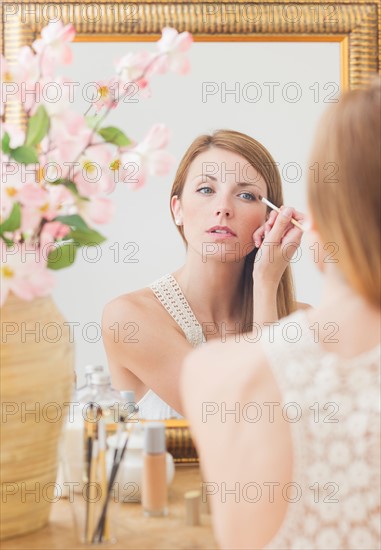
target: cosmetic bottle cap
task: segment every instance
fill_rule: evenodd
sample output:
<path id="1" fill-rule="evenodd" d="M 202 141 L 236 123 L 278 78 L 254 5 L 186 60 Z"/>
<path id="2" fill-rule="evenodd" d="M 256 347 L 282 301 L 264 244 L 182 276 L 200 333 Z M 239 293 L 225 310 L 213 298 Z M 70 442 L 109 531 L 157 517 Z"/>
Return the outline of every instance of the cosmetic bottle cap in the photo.
<path id="1" fill-rule="evenodd" d="M 120 392 L 123 399 L 126 403 L 135 403 L 135 392 L 130 390 L 123 390 Z"/>
<path id="2" fill-rule="evenodd" d="M 103 370 L 103 366 L 99 365 L 94 365 L 88 364 L 90 365 L 86 365 L 84 369 L 86 375 L 92 374 L 96 372 L 102 372 Z"/>
<path id="3" fill-rule="evenodd" d="M 106 384 L 110 384 L 110 377 L 107 373 L 101 372 L 96 372 L 91 374 L 90 381 L 91 384 L 99 385 Z"/>
<path id="4" fill-rule="evenodd" d="M 144 452 L 147 454 L 161 454 L 166 452 L 165 427 L 164 423 L 158 422 L 152 422 L 144 425 Z"/>

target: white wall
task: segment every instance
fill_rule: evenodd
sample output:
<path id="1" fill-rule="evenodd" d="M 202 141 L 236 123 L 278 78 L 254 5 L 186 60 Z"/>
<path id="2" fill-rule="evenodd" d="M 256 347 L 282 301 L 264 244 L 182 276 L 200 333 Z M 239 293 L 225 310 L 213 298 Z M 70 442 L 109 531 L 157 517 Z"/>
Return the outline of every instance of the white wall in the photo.
<path id="1" fill-rule="evenodd" d="M 337 94 L 340 82 L 340 52 L 338 43 L 284 43 L 260 42 L 226 43 L 194 43 L 190 49 L 191 72 L 188 76 L 169 75 L 153 77 L 151 99 L 121 105 L 108 117 L 108 123 L 121 127 L 133 138 L 140 140 L 154 122 L 163 122 L 172 130 L 172 139 L 168 149 L 179 161 L 192 140 L 199 134 L 221 128 L 231 128 L 251 135 L 266 146 L 280 166 L 284 187 L 285 203 L 305 211 L 305 183 L 308 170 L 308 155 L 317 121 L 326 107 L 330 97 Z M 98 228 L 108 237 L 96 262 L 84 261 L 81 250 L 73 267 L 58 273 L 58 282 L 54 294 L 57 303 L 67 320 L 79 324 L 74 327 L 76 347 L 76 366 L 81 379 L 83 366 L 88 363 L 107 363 L 100 336 L 101 315 L 104 304 L 115 296 L 143 287 L 160 276 L 178 268 L 184 260 L 184 248 L 170 217 L 169 196 L 175 169 L 165 178 L 151 178 L 145 188 L 135 192 L 128 191 L 121 183 L 112 197 L 118 207 L 113 223 Z M 154 43 L 73 43 L 74 63 L 65 69 L 65 74 L 80 85 L 75 100 L 81 113 L 90 105 L 81 96 L 86 83 L 113 76 L 113 61 L 125 52 L 156 48 Z M 319 300 L 321 281 L 305 239 L 300 260 L 293 265 L 298 299 L 316 305 Z M 202 90 L 206 82 L 214 82 L 218 93 L 203 99 Z M 235 89 L 239 93 L 223 96 L 223 86 L 228 90 Z M 270 96 L 270 82 L 280 84 L 274 87 L 274 101 Z M 297 88 L 302 97 L 293 103 Z M 89 249 L 88 258 L 96 251 Z M 118 247 L 120 252 L 119 259 L 115 256 Z M 255 102 L 255 91 L 260 92 Z M 129 243 L 135 243 L 125 250 Z"/>

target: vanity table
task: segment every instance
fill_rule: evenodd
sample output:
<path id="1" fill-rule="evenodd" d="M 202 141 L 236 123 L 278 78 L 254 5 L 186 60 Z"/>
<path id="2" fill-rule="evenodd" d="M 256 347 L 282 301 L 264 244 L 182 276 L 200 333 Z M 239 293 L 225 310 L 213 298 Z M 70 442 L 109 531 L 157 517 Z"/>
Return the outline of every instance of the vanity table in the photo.
<path id="1" fill-rule="evenodd" d="M 120 519 L 117 536 L 118 540 L 115 544 L 89 545 L 82 544 L 77 541 L 71 513 L 70 505 L 67 499 L 62 499 L 52 505 L 50 521 L 45 527 L 33 533 L 3 541 L 0 547 L 4 550 L 20 549 L 25 550 L 66 550 L 98 548 L 127 549 L 202 549 L 214 550 L 218 548 L 212 531 L 210 514 L 205 513 L 202 506 L 201 525 L 192 527 L 185 525 L 185 513 L 184 492 L 201 488 L 201 475 L 198 465 L 177 465 L 174 479 L 169 489 L 169 515 L 164 518 L 150 518 L 144 517 L 141 503 L 128 503 L 121 505 Z"/>

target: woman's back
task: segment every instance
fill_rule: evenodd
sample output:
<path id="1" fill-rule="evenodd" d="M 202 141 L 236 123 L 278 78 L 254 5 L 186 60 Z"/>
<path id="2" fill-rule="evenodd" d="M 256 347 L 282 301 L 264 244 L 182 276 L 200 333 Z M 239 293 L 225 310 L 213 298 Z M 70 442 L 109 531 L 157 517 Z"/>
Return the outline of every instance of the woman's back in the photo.
<path id="1" fill-rule="evenodd" d="M 283 415 L 289 420 L 294 444 L 293 475 L 288 497 L 285 491 L 284 498 L 289 501 L 285 520 L 277 536 L 269 543 L 268 548 L 336 548 L 371 549 L 380 547 L 380 394 L 380 344 L 367 351 L 349 359 L 345 359 L 336 354 L 325 351 L 316 338 L 317 324 L 310 324 L 306 312 L 298 312 L 283 321 L 274 331 L 275 345 L 263 340 L 265 353 L 282 395 Z"/>
<path id="2" fill-rule="evenodd" d="M 349 358 L 326 350 L 324 341 L 332 337 L 336 323 L 329 324 L 327 319 L 317 322 L 312 317 L 319 312 L 299 311 L 271 326 L 262 329 L 259 346 L 244 342 L 216 346 L 212 344 L 193 354 L 193 360 L 183 379 L 185 409 L 192 426 L 203 467 L 204 479 L 204 496 L 210 493 L 215 531 L 222 548 L 315 549 L 379 549 L 380 531 L 380 395 L 380 339 L 374 338 L 377 326 L 369 327 L 375 345 Z M 345 338 L 352 329 L 345 330 L 345 322 L 339 334 Z M 215 351 L 223 348 L 223 356 Z"/>

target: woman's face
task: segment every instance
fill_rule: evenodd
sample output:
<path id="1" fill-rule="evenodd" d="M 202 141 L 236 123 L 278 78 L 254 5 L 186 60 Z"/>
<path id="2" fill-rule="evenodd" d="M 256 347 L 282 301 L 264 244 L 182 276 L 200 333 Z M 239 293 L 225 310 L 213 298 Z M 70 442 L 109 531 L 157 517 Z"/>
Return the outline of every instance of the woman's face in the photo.
<path id="1" fill-rule="evenodd" d="M 184 233 L 188 246 L 202 253 L 208 250 L 217 250 L 222 243 L 226 252 L 234 250 L 235 254 L 226 254 L 226 261 L 242 258 L 252 251 L 254 247 L 252 236 L 255 230 L 264 223 L 266 216 L 266 207 L 258 198 L 258 194 L 267 197 L 267 186 L 263 178 L 249 163 L 245 158 L 238 154 L 224 149 L 213 147 L 198 155 L 190 165 L 180 201 L 177 197 L 172 197 L 172 208 L 176 219 L 183 225 Z"/>

